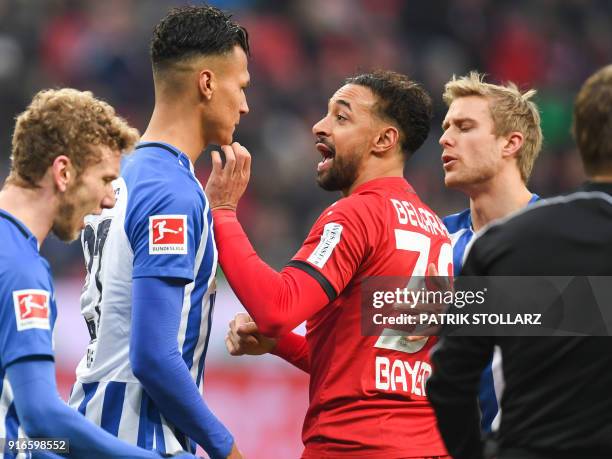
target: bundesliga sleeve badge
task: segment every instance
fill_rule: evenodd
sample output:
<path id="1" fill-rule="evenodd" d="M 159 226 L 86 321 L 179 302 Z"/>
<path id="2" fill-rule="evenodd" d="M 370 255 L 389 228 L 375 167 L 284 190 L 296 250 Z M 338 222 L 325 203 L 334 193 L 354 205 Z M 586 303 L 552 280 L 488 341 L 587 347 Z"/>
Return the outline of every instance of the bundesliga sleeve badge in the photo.
<path id="1" fill-rule="evenodd" d="M 17 329 L 19 331 L 35 328 L 50 330 L 50 296 L 49 291 L 33 289 L 27 289 L 25 290 L 18 290 L 13 292 L 13 297 Z"/>
<path id="2" fill-rule="evenodd" d="M 149 255 L 179 254 L 182 255 L 188 253 L 187 246 L 187 215 L 156 215 L 149 217 Z"/>

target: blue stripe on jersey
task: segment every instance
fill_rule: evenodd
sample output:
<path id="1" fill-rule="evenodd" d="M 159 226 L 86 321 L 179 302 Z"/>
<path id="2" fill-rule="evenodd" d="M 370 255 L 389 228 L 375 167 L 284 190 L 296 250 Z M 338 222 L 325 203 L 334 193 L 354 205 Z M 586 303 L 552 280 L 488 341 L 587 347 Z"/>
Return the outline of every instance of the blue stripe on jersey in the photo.
<path id="1" fill-rule="evenodd" d="M 100 425 L 106 431 L 116 436 L 118 435 L 119 426 L 125 395 L 126 383 L 122 382 L 115 382 L 111 381 L 107 385 L 105 390 Z"/>
<path id="2" fill-rule="evenodd" d="M 98 386 L 98 381 L 93 383 L 83 383 L 82 386 L 84 393 L 84 398 L 80 404 L 78 410 L 82 415 L 86 415 L 86 409 L 87 405 L 92 398 L 95 394 Z"/>
<path id="3" fill-rule="evenodd" d="M 199 387 L 201 381 L 203 376 L 205 362 L 205 358 L 207 353 L 211 331 L 212 325 L 212 321 L 214 306 L 216 298 L 216 292 L 211 294 L 209 300 L 208 323 L 207 334 L 204 349 L 199 361 L 196 385 Z"/>
<path id="4" fill-rule="evenodd" d="M 153 444 L 153 437 L 154 427 L 152 422 L 149 422 L 149 408 L 151 404 L 148 396 L 143 390 L 141 400 L 137 445 L 142 448 L 149 450 L 152 450 Z"/>
<path id="5" fill-rule="evenodd" d="M 191 294 L 191 308 L 189 312 L 184 344 L 183 345 L 183 358 L 190 371 L 193 365 L 194 354 L 200 335 L 200 330 L 202 318 L 202 303 L 203 297 L 207 291 L 211 275 L 215 275 L 212 271 L 214 260 L 214 245 L 213 234 L 211 230 L 212 214 L 208 209 L 207 216 L 208 228 L 204 256 L 195 280 L 195 287 Z"/>
<path id="6" fill-rule="evenodd" d="M 463 232 L 453 247 L 453 256 L 454 276 L 459 276 L 461 269 L 462 269 L 463 259 L 466 247 L 472 238 L 473 234 L 472 230 L 469 228 Z"/>
<path id="7" fill-rule="evenodd" d="M 492 431 L 492 424 L 499 410 L 495 389 L 494 379 L 492 371 L 492 361 L 490 361 L 481 376 L 479 392 L 479 403 L 481 411 L 481 427 L 487 433 Z"/>
<path id="8" fill-rule="evenodd" d="M 161 419 L 159 411 L 156 407 L 152 407 L 152 418 L 154 427 L 155 435 L 155 449 L 159 452 L 165 454 L 166 450 L 163 429 Z"/>

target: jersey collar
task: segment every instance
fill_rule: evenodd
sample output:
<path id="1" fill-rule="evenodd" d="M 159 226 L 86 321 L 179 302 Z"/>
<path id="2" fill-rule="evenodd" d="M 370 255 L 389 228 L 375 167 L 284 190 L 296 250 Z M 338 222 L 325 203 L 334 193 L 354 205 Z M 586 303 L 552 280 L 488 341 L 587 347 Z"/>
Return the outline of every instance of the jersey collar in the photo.
<path id="1" fill-rule="evenodd" d="M 387 189 L 393 187 L 402 187 L 406 189 L 411 193 L 415 193 L 412 187 L 404 177 L 395 177 L 382 177 L 373 179 L 366 182 L 362 184 L 355 188 L 351 194 L 362 192 L 366 190 L 375 189 L 381 189 L 379 188 Z"/>
<path id="2" fill-rule="evenodd" d="M 0 208 L 0 217 L 8 221 L 15 226 L 18 230 L 33 246 L 38 252 L 39 249 L 38 241 L 36 238 L 26 226 L 18 219 L 8 212 Z"/>
<path id="3" fill-rule="evenodd" d="M 173 155 L 177 158 L 180 165 L 184 167 L 188 167 L 191 172 L 194 173 L 194 168 L 188 156 L 179 150 L 175 147 L 169 144 L 162 142 L 142 142 L 137 145 L 134 149 L 148 148 L 152 147 L 155 148 L 159 148 L 167 151 Z"/>

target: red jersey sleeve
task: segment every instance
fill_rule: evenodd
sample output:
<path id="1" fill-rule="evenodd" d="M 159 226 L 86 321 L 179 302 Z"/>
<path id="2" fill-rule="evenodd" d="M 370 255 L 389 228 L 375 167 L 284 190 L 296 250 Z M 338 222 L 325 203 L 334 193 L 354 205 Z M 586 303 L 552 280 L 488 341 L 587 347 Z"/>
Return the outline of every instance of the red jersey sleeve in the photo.
<path id="1" fill-rule="evenodd" d="M 294 333 L 290 333 L 278 339 L 277 344 L 271 353 L 278 356 L 307 373 L 310 373 L 310 359 L 307 341 L 304 336 Z"/>
<path id="2" fill-rule="evenodd" d="M 346 198 L 339 201 L 324 211 L 314 225 L 302 246 L 288 265 L 303 270 L 317 280 L 332 301 L 341 292 L 351 280 L 368 252 L 368 234 L 364 215 L 368 214 L 365 204 L 359 212 L 359 200 Z"/>
<path id="3" fill-rule="evenodd" d="M 314 278 L 302 270 L 286 267 L 279 273 L 262 261 L 254 250 L 236 217 L 235 212 L 226 210 L 214 210 L 213 214 L 219 261 L 229 283 L 239 300 L 254 319 L 262 333 L 267 336 L 281 336 L 287 333 L 329 303 L 329 298 Z"/>
<path id="4" fill-rule="evenodd" d="M 342 291 L 355 272 L 364 256 L 366 244 L 366 231 L 356 210 L 348 204 L 349 199 L 343 199 L 325 211 L 315 224 L 304 244 L 292 261 L 279 273 L 263 262 L 254 251 L 233 211 L 219 210 L 213 211 L 216 239 L 220 263 L 230 285 L 245 308 L 252 316 L 263 334 L 269 336 L 282 336 L 326 306 Z"/>

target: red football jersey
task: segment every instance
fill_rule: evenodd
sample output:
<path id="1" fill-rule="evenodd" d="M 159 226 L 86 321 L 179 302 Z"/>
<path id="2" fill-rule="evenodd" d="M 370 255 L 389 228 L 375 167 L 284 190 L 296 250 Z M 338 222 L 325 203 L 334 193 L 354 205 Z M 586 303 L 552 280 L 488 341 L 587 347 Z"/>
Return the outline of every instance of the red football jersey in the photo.
<path id="1" fill-rule="evenodd" d="M 446 451 L 437 429 L 435 415 L 426 398 L 425 383 L 431 372 L 429 353 L 436 338 L 431 336 L 426 342 L 409 343 L 401 336 L 363 336 L 361 326 L 361 284 L 372 276 L 425 276 L 428 263 L 435 263 L 441 276 L 452 272 L 452 250 L 447 231 L 441 221 L 420 199 L 405 179 L 393 177 L 372 180 L 358 187 L 351 195 L 336 202 L 322 213 L 290 265 L 303 268 L 317 279 L 328 294 L 337 295 L 334 300 L 307 321 L 307 341 L 310 371 L 310 403 L 303 428 L 304 458 L 321 458 L 349 457 L 373 459 L 386 459 L 446 455 Z"/>

